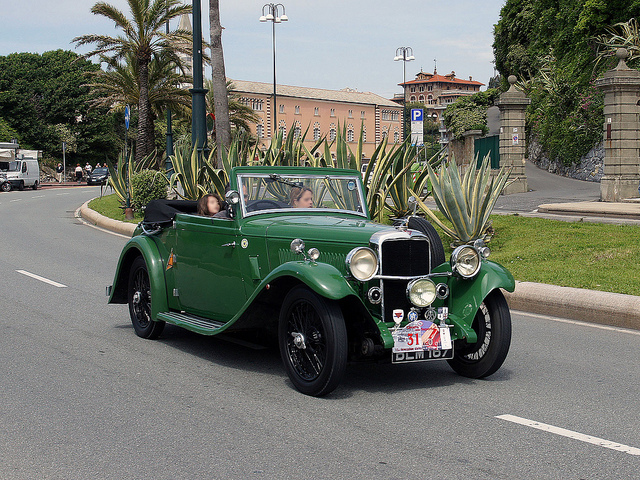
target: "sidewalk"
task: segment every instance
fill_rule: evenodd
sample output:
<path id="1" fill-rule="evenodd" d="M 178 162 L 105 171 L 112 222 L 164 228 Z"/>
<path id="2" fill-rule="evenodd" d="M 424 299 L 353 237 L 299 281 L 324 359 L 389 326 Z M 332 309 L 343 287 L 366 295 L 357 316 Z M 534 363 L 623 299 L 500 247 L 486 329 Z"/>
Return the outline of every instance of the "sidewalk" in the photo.
<path id="1" fill-rule="evenodd" d="M 556 203 L 543 204 L 538 207 L 537 212 L 542 213 L 579 216 L 584 217 L 601 217 L 640 220 L 640 203 L 628 201 L 629 202 L 598 202 L 588 201 L 586 202 L 578 202 Z"/>

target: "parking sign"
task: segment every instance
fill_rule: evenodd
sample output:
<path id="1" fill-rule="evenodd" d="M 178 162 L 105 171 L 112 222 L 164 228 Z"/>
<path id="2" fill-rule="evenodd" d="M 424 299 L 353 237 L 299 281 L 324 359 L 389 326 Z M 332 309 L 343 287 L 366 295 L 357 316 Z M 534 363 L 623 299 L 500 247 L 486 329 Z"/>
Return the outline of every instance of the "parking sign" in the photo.
<path id="1" fill-rule="evenodd" d="M 417 109 L 411 109 L 411 121 L 414 122 L 423 122 L 423 109 L 419 109 L 415 108 Z"/>

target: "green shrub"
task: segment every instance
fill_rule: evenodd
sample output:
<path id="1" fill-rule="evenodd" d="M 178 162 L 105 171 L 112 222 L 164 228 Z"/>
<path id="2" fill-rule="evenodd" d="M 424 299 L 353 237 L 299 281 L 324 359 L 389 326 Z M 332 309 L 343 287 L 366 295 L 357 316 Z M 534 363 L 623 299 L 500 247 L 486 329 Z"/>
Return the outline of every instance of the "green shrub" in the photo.
<path id="1" fill-rule="evenodd" d="M 167 195 L 167 183 L 166 178 L 162 172 L 146 169 L 132 175 L 130 179 L 131 191 L 132 198 L 131 204 L 135 211 L 141 211 L 151 200 L 160 199 L 165 199 Z"/>

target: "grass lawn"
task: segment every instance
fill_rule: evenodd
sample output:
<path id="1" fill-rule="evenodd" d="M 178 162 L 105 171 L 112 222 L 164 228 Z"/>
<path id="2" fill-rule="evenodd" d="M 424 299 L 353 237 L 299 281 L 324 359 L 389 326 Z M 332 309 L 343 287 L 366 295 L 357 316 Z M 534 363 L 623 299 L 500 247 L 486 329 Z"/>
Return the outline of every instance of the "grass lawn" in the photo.
<path id="1" fill-rule="evenodd" d="M 488 245 L 492 252 L 490 258 L 508 268 L 517 280 L 543 283 L 636 295 L 640 295 L 640 270 L 635 262 L 640 256 L 640 226 L 557 221 L 537 218 L 529 218 L 512 215 L 493 215 L 492 219 L 495 235 Z M 446 252 L 450 253 L 448 237 L 441 233 Z"/>
<path id="2" fill-rule="evenodd" d="M 111 194 L 92 200 L 89 204 L 89 208 L 107 217 L 118 220 L 133 223 L 137 223 L 141 221 L 144 215 L 134 211 L 134 220 L 126 220 L 124 216 L 124 210 L 120 208 L 121 204 L 118 198 L 115 194 Z"/>
<path id="3" fill-rule="evenodd" d="M 635 261 L 640 257 L 640 226 L 558 221 L 509 215 L 493 215 L 492 219 L 495 234 L 489 245 L 492 252 L 490 259 L 499 263 L 509 269 L 517 280 L 543 283 L 636 295 L 640 295 L 640 269 Z M 124 221 L 124 214 L 116 195 L 108 195 L 90 202 L 89 207 L 105 216 Z M 450 239 L 439 230 L 448 257 L 451 252 Z M 143 217 L 137 213 L 131 223 L 138 223 Z"/>

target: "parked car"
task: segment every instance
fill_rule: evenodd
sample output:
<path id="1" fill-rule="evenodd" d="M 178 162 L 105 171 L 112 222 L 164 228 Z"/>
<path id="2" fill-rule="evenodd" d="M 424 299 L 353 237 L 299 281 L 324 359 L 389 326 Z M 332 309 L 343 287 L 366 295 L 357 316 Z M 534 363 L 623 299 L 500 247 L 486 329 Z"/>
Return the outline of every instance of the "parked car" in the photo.
<path id="1" fill-rule="evenodd" d="M 423 218 L 414 215 L 388 226 L 370 221 L 360 173 L 352 170 L 288 167 L 237 167 L 231 171 L 226 210 L 214 217 L 196 216 L 196 202 L 159 200 L 148 204 L 144 218 L 120 254 L 113 285 L 106 288 L 110 303 L 128 303 L 130 317 L 137 336 L 157 339 L 167 322 L 204 335 L 234 333 L 248 339 L 276 337 L 285 368 L 295 388 L 306 394 L 318 396 L 331 392 L 341 381 L 348 361 L 377 360 L 401 364 L 430 360 L 447 360 L 456 373 L 476 379 L 495 373 L 505 360 L 511 341 L 510 311 L 500 288 L 514 291 L 514 278 L 505 268 L 487 259 L 490 250 L 480 242 L 457 247 L 447 262 L 438 232 Z"/>
<path id="2" fill-rule="evenodd" d="M 87 181 L 87 185 L 105 185 L 110 175 L 109 173 L 109 169 L 105 167 L 100 167 L 93 170 L 89 176 L 88 174 Z"/>
<path id="3" fill-rule="evenodd" d="M 25 187 L 31 187 L 34 191 L 38 188 L 40 176 L 39 171 L 39 165 L 38 160 L 31 158 L 25 158 L 12 161 L 0 161 L 0 171 L 5 174 L 8 185 L 6 187 L 3 183 L 3 191 L 9 191 L 12 189 L 24 190 Z"/>

